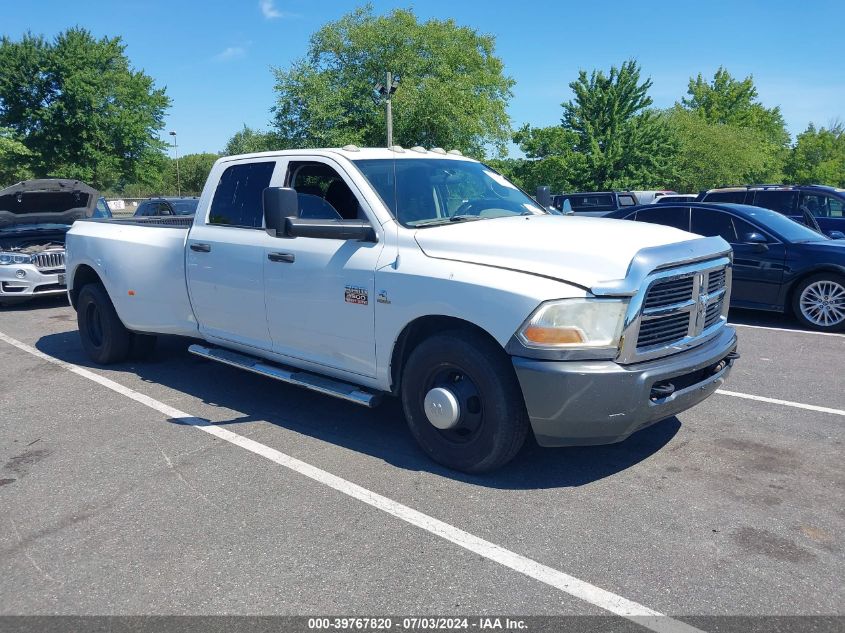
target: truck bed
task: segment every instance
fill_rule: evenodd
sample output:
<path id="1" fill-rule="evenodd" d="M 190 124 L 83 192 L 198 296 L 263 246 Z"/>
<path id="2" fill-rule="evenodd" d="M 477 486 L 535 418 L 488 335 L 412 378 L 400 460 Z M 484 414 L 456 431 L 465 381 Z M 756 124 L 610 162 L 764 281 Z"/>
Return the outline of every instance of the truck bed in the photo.
<path id="1" fill-rule="evenodd" d="M 197 328 L 187 290 L 185 264 L 185 244 L 193 217 L 158 217 L 76 221 L 66 238 L 68 280 L 69 288 L 78 289 L 74 280 L 80 267 L 87 266 L 94 270 L 103 282 L 123 323 L 131 330 L 141 332 L 187 335 L 197 335 Z"/>

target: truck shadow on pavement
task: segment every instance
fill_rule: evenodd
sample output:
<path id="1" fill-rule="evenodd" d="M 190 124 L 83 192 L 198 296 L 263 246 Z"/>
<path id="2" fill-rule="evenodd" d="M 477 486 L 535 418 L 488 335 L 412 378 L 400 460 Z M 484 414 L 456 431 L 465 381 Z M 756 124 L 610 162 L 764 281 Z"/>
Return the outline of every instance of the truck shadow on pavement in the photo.
<path id="1" fill-rule="evenodd" d="M 682 425 L 676 418 L 670 418 L 636 433 L 622 443 L 596 447 L 540 448 L 531 436 L 520 454 L 502 469 L 485 475 L 468 475 L 445 468 L 430 460 L 416 445 L 405 424 L 401 405 L 397 398 L 387 398 L 377 409 L 367 409 L 197 357 L 187 353 L 187 340 L 173 337 L 161 337 L 158 348 L 150 360 L 111 365 L 106 372 L 111 379 L 154 398 L 173 404 L 171 389 L 199 400 L 205 405 L 186 412 L 224 427 L 266 423 L 382 460 L 396 467 L 412 471 L 422 471 L 478 486 L 505 489 L 536 489 L 581 486 L 616 474 L 650 457 L 671 441 Z M 43 336 L 35 345 L 39 350 L 58 359 L 102 372 L 104 368 L 94 365 L 84 354 L 76 330 Z M 288 437 L 274 444 L 265 437 L 263 441 L 284 452 L 296 453 Z M 238 412 L 237 416 L 221 419 L 214 416 L 224 410 Z M 170 423 L 196 425 L 196 420 L 170 419 Z M 135 375 L 150 386 L 138 385 Z"/>

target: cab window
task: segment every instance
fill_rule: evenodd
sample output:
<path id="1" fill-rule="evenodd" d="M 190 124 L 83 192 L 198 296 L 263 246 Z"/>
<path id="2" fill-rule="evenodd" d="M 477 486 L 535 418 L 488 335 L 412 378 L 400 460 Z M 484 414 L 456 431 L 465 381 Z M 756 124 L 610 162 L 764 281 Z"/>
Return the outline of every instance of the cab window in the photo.
<path id="1" fill-rule="evenodd" d="M 343 219 L 350 220 L 367 218 L 355 194 L 335 169 L 325 163 L 306 161 L 294 161 L 289 164 L 285 185 L 297 191 L 299 203 L 299 216 L 304 219 Z"/>
<path id="2" fill-rule="evenodd" d="M 275 166 L 275 161 L 239 164 L 228 167 L 223 173 L 218 184 L 210 207 L 208 223 L 214 225 L 222 225 L 246 228 L 261 228 L 263 224 L 263 190 L 269 186 Z"/>

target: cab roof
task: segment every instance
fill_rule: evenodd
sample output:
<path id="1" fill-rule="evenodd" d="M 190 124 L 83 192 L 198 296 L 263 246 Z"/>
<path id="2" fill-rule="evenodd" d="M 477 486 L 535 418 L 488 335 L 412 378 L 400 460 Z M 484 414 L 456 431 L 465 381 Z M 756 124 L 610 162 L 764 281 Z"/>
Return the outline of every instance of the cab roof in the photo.
<path id="1" fill-rule="evenodd" d="M 284 156 L 315 155 L 320 156 L 339 155 L 351 160 L 379 159 L 383 160 L 396 159 L 412 159 L 427 158 L 457 160 L 479 162 L 471 158 L 458 153 L 451 153 L 441 148 L 435 148 L 427 149 L 419 147 L 411 148 L 403 148 L 396 146 L 392 148 L 360 148 L 356 146 L 348 145 L 340 148 L 288 149 L 228 156 L 220 159 L 224 161 L 230 161 L 257 158 L 266 158 Z"/>

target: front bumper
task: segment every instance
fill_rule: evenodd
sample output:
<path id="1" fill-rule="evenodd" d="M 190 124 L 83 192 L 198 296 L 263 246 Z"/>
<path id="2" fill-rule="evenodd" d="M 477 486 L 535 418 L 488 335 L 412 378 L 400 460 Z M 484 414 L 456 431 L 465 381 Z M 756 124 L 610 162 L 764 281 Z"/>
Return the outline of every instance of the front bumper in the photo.
<path id="1" fill-rule="evenodd" d="M 17 298 L 29 298 L 62 294 L 66 293 L 65 274 L 65 269 L 55 269 L 47 271 L 42 271 L 32 264 L 13 264 L 0 266 L 0 301 Z M 24 275 L 21 279 L 17 275 L 17 271 L 23 271 Z"/>
<path id="2" fill-rule="evenodd" d="M 529 417 L 538 443 L 543 446 L 597 445 L 622 441 L 636 431 L 658 421 L 675 415 L 699 403 L 721 386 L 729 374 L 735 359 L 736 335 L 733 328 L 725 326 L 718 336 L 702 345 L 678 354 L 646 362 L 624 366 L 611 361 L 545 361 L 513 356 L 513 362 L 524 397 Z M 675 385 L 675 391 L 666 397 L 656 397 L 652 390 L 668 383 Z"/>

